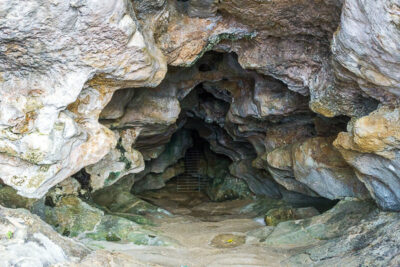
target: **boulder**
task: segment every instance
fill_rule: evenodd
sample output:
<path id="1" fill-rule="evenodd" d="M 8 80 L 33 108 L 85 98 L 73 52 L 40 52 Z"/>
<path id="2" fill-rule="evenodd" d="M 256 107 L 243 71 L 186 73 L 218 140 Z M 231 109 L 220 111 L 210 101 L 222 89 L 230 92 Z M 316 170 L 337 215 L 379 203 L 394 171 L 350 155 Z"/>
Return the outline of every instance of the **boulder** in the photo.
<path id="1" fill-rule="evenodd" d="M 59 234 L 35 215 L 24 209 L 8 209 L 0 206 L 0 214 L 1 218 L 0 223 L 0 265 L 5 266 L 46 266 L 64 263 L 76 263 L 90 254 L 91 250 L 80 244 Z"/>
<path id="2" fill-rule="evenodd" d="M 334 138 L 330 137 L 315 137 L 302 142 L 298 142 L 286 147 L 279 148 L 271 152 L 267 156 L 267 160 L 270 167 L 271 173 L 276 181 L 285 187 L 286 189 L 313 196 L 319 195 L 331 199 L 341 199 L 347 197 L 368 198 L 369 194 L 364 185 L 357 177 L 352 167 L 345 161 L 340 153 L 332 144 Z"/>
<path id="3" fill-rule="evenodd" d="M 130 3 L 122 0 L 112 0 L 103 5 L 87 0 L 76 2 L 61 2 L 56 4 L 45 1 L 5 1 L 0 7 L 1 20 L 0 45 L 3 55 L 1 63 L 5 70 L 0 74 L 1 99 L 0 175 L 5 183 L 15 188 L 22 195 L 39 199 L 53 186 L 88 165 L 96 163 L 104 157 L 116 143 L 115 137 L 110 130 L 98 123 L 99 114 L 111 98 L 113 91 L 125 87 L 156 86 L 166 73 L 166 64 L 163 56 L 151 41 L 144 38 Z"/>
<path id="4" fill-rule="evenodd" d="M 400 166 L 400 138 L 399 134 L 400 128 L 400 110 L 387 107 L 382 107 L 368 116 L 365 116 L 353 121 L 349 128 L 349 132 L 341 132 L 334 143 L 348 163 L 355 168 L 357 176 L 366 186 L 370 193 L 380 207 L 385 210 L 400 211 L 400 178 L 399 174 Z"/>

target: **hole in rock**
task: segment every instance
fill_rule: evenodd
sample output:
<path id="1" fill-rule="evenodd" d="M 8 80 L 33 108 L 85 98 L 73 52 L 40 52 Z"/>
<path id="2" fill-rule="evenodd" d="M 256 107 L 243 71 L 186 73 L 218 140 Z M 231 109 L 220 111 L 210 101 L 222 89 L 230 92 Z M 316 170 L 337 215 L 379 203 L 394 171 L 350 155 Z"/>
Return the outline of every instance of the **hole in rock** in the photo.
<path id="1" fill-rule="evenodd" d="M 314 114 L 308 107 L 309 98 L 291 90 L 282 82 L 274 78 L 244 69 L 240 66 L 235 54 L 208 52 L 190 68 L 171 67 L 162 84 L 155 88 L 140 88 L 119 90 L 102 113 L 100 121 L 121 135 L 128 129 L 137 129 L 139 134 L 132 147 L 143 155 L 145 165 L 143 171 L 126 175 L 120 180 L 121 171 L 113 171 L 111 180 L 119 179 L 115 184 L 95 192 L 94 199 L 98 204 L 116 212 L 127 211 L 116 208 L 127 205 L 121 196 L 110 197 L 114 188 L 123 188 L 125 196 L 135 199 L 141 199 L 154 206 L 163 208 L 173 214 L 190 215 L 212 220 L 222 217 L 251 217 L 264 216 L 268 210 L 293 209 L 308 207 L 314 208 L 316 213 L 325 211 L 337 203 L 334 197 L 328 197 L 330 192 L 322 194 L 299 178 L 293 169 L 292 162 L 284 153 L 295 153 L 284 149 L 293 145 L 308 145 L 307 140 L 312 140 L 318 146 L 324 147 L 338 132 L 346 130 L 348 117 L 326 118 Z M 82 184 L 87 187 L 88 175 L 83 172 L 76 176 Z M 127 153 L 128 149 L 124 148 L 120 139 L 118 153 Z M 134 211 L 141 215 L 153 213 L 141 208 Z M 118 161 L 126 162 L 126 156 L 120 155 Z M 316 151 L 307 156 L 312 157 L 322 151 Z M 134 165 L 130 163 L 125 167 L 129 168 Z"/>

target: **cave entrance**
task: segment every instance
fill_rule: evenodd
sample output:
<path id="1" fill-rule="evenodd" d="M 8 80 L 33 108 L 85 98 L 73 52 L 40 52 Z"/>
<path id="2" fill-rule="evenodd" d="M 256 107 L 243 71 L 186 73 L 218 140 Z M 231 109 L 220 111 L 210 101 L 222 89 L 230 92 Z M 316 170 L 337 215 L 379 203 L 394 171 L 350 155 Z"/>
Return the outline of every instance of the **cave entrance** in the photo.
<path id="1" fill-rule="evenodd" d="M 121 145 L 130 141 L 127 129 L 138 136 L 130 147 L 142 155 L 145 168 L 138 172 L 133 168 L 137 162 L 130 162 L 129 148 L 113 151 L 113 162 L 103 161 L 113 170 L 111 179 L 118 175 L 120 180 L 114 186 L 126 191 L 128 196 L 136 201 L 137 197 L 177 214 L 224 214 L 236 209 L 235 214 L 241 214 L 240 206 L 246 210 L 252 209 L 257 216 L 265 214 L 268 209 L 314 207 L 322 212 L 333 205 L 332 201 L 315 192 L 308 185 L 315 185 L 308 178 L 324 180 L 324 175 L 313 170 L 314 166 L 307 166 L 307 159 L 300 162 L 304 167 L 304 173 L 295 172 L 292 162 L 293 148 L 308 145 L 312 142 L 330 145 L 333 136 L 344 130 L 347 124 L 347 118 L 324 119 L 309 110 L 309 97 L 292 90 L 280 80 L 241 67 L 235 54 L 211 52 L 205 54 L 193 65 L 187 68 L 171 67 L 164 81 L 155 88 L 130 88 L 116 92 L 111 101 L 101 114 L 102 123 L 115 131 L 121 138 Z M 328 165 L 328 170 L 335 169 L 335 165 Z M 326 188 L 316 188 L 324 194 Z M 312 158 L 312 153 L 304 157 Z M 314 149 L 321 154 L 322 150 Z"/>

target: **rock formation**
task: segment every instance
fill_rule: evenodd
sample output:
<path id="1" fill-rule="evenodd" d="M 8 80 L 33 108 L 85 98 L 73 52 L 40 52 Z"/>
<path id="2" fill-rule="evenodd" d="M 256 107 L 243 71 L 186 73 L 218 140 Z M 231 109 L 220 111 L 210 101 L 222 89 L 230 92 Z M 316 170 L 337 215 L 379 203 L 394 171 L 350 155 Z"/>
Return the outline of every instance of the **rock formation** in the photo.
<path id="1" fill-rule="evenodd" d="M 173 133 L 183 127 L 194 129 L 209 142 L 214 152 L 228 155 L 233 162 L 253 159 L 253 167 L 270 171 L 276 181 L 289 190 L 335 199 L 350 196 L 366 197 L 362 184 L 366 185 L 372 197 L 385 209 L 399 210 L 399 201 L 396 192 L 382 192 L 385 183 L 396 184 L 397 177 L 361 172 L 364 165 L 344 151 L 352 150 L 361 153 L 376 153 L 375 160 L 369 155 L 358 155 L 380 168 L 391 165 L 397 171 L 395 131 L 398 118 L 394 115 L 386 121 L 390 130 L 373 127 L 378 140 L 360 140 L 359 123 L 355 122 L 355 143 L 374 142 L 379 148 L 349 147 L 349 141 L 343 144 L 346 134 L 342 134 L 331 148 L 333 138 L 345 128 L 336 126 L 334 116 L 343 115 L 352 117 L 351 123 L 374 110 L 378 104 L 386 105 L 377 111 L 382 116 L 393 113 L 389 110 L 397 105 L 399 79 L 396 74 L 399 39 L 396 4 L 330 0 L 313 3 L 305 1 L 260 2 L 256 1 L 148 1 L 134 2 L 115 0 L 106 4 L 97 4 L 90 1 L 56 3 L 8 1 L 1 6 L 2 18 L 1 61 L 4 66 L 1 76 L 2 91 L 1 114 L 1 179 L 24 196 L 40 198 L 53 186 L 83 168 L 91 175 L 91 184 L 93 191 L 112 184 L 127 175 L 141 172 L 145 166 L 142 157 L 148 162 L 161 156 Z M 304 169 L 305 155 L 300 160 L 294 143 L 305 142 L 311 151 L 318 151 L 319 143 L 306 138 L 331 137 L 326 143 L 340 168 L 325 167 L 323 176 L 310 175 L 324 160 L 312 156 L 315 163 Z M 284 166 L 274 166 L 276 150 L 291 145 L 295 157 Z M 322 132 L 318 130 L 318 113 L 326 117 Z M 327 178 L 331 186 L 339 179 L 341 185 L 327 193 Z M 348 165 L 341 159 L 336 149 L 340 150 Z M 199 119 L 201 123 L 190 122 L 191 117 Z M 329 151 L 320 149 L 322 158 Z M 278 187 L 269 181 L 268 188 Z M 166 75 L 166 63 L 171 67 Z M 370 180 L 381 181 L 378 185 Z"/>
<path id="2" fill-rule="evenodd" d="M 369 202 L 370 197 L 383 211 L 400 211 L 400 3 L 396 0 L 369 1 L 365 0 L 284 0 L 278 1 L 240 0 L 110 0 L 106 1 L 78 0 L 59 1 L 29 0 L 3 0 L 0 6 L 0 186 L 9 185 L 0 194 L 1 205 L 28 208 L 67 236 L 94 236 L 99 240 L 110 238 L 134 242 L 136 237 L 118 229 L 125 227 L 135 232 L 137 221 L 118 217 L 123 208 L 111 202 L 130 203 L 137 199 L 133 194 L 165 187 L 167 182 L 185 173 L 185 154 L 191 149 L 199 150 L 198 173 L 209 180 L 207 194 L 214 202 L 254 195 L 293 202 L 346 201 L 350 198 Z M 52 258 L 40 260 L 44 264 L 52 264 L 70 256 L 53 251 Z M 323 261 L 315 250 L 300 256 L 311 262 Z M 117 225 L 112 238 L 106 234 L 109 225 Z M 37 236 L 27 243 L 33 246 L 42 239 Z M 104 200 L 108 189 L 112 200 Z M 143 232 L 144 237 L 153 236 L 153 232 Z M 55 196 L 57 188 L 64 193 Z M 291 264 L 301 258 L 290 258 Z M 5 208 L 0 213 L 13 213 Z M 13 196 L 14 188 L 20 196 Z M 12 216 L 25 216 L 17 212 Z"/>

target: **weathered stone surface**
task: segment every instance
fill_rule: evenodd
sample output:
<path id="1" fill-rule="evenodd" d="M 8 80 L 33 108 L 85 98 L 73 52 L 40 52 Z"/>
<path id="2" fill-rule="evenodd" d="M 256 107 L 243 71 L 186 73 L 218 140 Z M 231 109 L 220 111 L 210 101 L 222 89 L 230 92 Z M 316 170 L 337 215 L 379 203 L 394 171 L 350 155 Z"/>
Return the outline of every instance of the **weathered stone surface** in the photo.
<path id="1" fill-rule="evenodd" d="M 362 201 L 352 200 L 345 200 L 340 202 L 332 209 L 318 216 L 303 220 L 297 221 L 289 221 L 280 223 L 268 237 L 265 242 L 266 245 L 280 247 L 278 246 L 289 245 L 292 247 L 304 247 L 311 244 L 317 244 L 319 240 L 327 240 L 339 237 L 352 226 L 358 224 L 363 218 L 367 217 L 370 212 L 374 210 L 374 206 L 370 203 Z M 346 220 L 342 219 L 346 216 Z"/>
<path id="2" fill-rule="evenodd" d="M 100 114 L 100 119 L 104 120 L 117 119 L 122 117 L 125 113 L 125 109 L 134 96 L 134 89 L 120 89 L 122 90 L 117 90 L 113 95 L 111 100 L 110 101 L 103 109 Z"/>
<path id="3" fill-rule="evenodd" d="M 346 197 L 353 197 L 364 198 L 368 196 L 367 190 L 364 186 L 356 177 L 353 170 L 345 161 L 341 155 L 332 144 L 334 138 L 317 138 L 309 139 L 301 144 L 295 144 L 292 151 L 293 159 L 293 167 L 294 175 L 297 180 L 305 184 L 321 196 L 331 199 L 336 199 Z"/>
<path id="4" fill-rule="evenodd" d="M 161 173 L 150 173 L 145 176 L 135 183 L 133 187 L 132 188 L 132 192 L 136 194 L 147 190 L 151 190 L 163 188 L 166 184 L 167 181 L 185 172 L 184 166 L 184 162 L 182 161 L 178 161 L 177 163 L 167 168 Z"/>
<path id="5" fill-rule="evenodd" d="M 24 208 L 28 209 L 35 203 L 36 199 L 29 199 L 18 195 L 16 190 L 9 186 L 0 185 L 0 205 L 4 207 L 11 208 Z"/>
<path id="6" fill-rule="evenodd" d="M 264 74 L 272 76 L 281 80 L 288 85 L 289 89 L 308 95 L 308 88 L 312 86 L 312 81 L 322 70 L 323 62 L 329 59 L 329 41 L 339 22 L 341 7 L 341 1 L 324 1 L 318 2 L 298 1 L 261 2 L 250 0 L 248 1 L 222 1 L 221 10 L 231 15 L 244 24 L 256 29 L 258 34 L 253 41 L 242 40 L 232 44 L 226 43 L 227 49 L 235 51 L 239 56 L 239 62 L 243 67 L 254 69 Z"/>
<path id="7" fill-rule="evenodd" d="M 349 128 L 349 132 L 341 132 L 334 143 L 348 163 L 356 169 L 356 173 L 358 177 L 366 186 L 380 207 L 386 210 L 391 210 L 400 211 L 400 178 L 398 174 L 400 169 L 399 133 L 400 117 L 399 110 L 386 107 L 381 108 L 367 116 L 359 118 L 352 123 Z"/>
<path id="8" fill-rule="evenodd" d="M 309 218 L 314 216 L 319 215 L 319 211 L 312 207 L 302 208 L 291 208 L 285 207 L 287 208 L 283 208 L 273 209 L 269 210 L 265 216 L 265 222 L 267 226 L 275 226 L 282 222 L 292 220 L 296 220 Z"/>
<path id="9" fill-rule="evenodd" d="M 190 134 L 190 131 L 183 130 L 176 133 L 172 138 L 170 143 L 166 147 L 163 153 L 156 159 L 151 162 L 150 167 L 151 172 L 158 173 L 162 173 L 167 167 L 177 163 L 178 160 L 184 157 L 186 150 L 193 145 L 193 141 Z"/>
<path id="10" fill-rule="evenodd" d="M 332 46 L 332 50 L 335 62 L 334 67 L 335 73 L 338 78 L 340 86 L 349 84 L 348 81 L 354 81 L 353 88 L 360 90 L 367 95 L 378 100 L 382 103 L 387 104 L 399 104 L 400 86 L 400 77 L 397 71 L 393 71 L 399 68 L 400 56 L 399 51 L 400 47 L 399 18 L 399 3 L 396 1 L 372 1 L 358 0 L 356 1 L 345 1 L 339 29 L 334 35 Z"/>
<path id="11" fill-rule="evenodd" d="M 398 68 L 399 56 L 399 37 L 398 26 L 399 22 L 398 15 L 398 3 L 388 1 L 374 2 L 359 0 L 357 1 L 345 1 L 339 29 L 334 35 L 331 48 L 333 56 L 332 67 L 332 73 L 328 72 L 320 82 L 322 86 L 314 88 L 310 105 L 314 111 L 329 116 L 344 114 L 355 116 L 365 115 L 374 110 L 378 102 L 385 104 L 399 105 L 399 74 L 393 70 Z M 330 79 L 330 83 L 323 82 Z"/>
<path id="12" fill-rule="evenodd" d="M 163 25 L 163 30 L 156 35 L 156 41 L 163 53 L 166 55 L 168 64 L 174 66 L 190 66 L 196 62 L 204 53 L 210 50 L 223 39 L 230 39 L 235 40 L 243 38 L 250 38 L 255 35 L 250 28 L 231 19 L 223 19 L 220 15 L 208 18 L 190 17 L 182 10 L 185 3 L 178 3 L 175 7 L 172 5 L 167 6 L 168 12 L 164 10 L 164 16 L 169 18 L 168 23 Z"/>
<path id="13" fill-rule="evenodd" d="M 203 150 L 199 165 L 199 174 L 213 178 L 208 193 L 213 200 L 223 200 L 251 195 L 247 187 L 256 194 L 273 197 L 248 208 L 263 216 L 270 208 L 282 208 L 282 199 L 304 205 L 323 203 L 325 198 L 333 199 L 373 197 L 381 209 L 400 212 L 400 102 L 399 49 L 399 1 L 335 0 L 292 0 L 270 1 L 249 0 L 133 1 L 120 0 L 102 1 L 15 1 L 5 0 L 0 5 L 0 180 L 11 187 L 0 187 L 0 201 L 2 205 L 27 208 L 38 214 L 63 234 L 75 237 L 158 245 L 174 243 L 139 225 L 154 225 L 147 215 L 162 218 L 166 212 L 130 194 L 165 186 L 165 182 L 183 171 L 180 161 L 188 148 L 196 144 L 191 137 L 197 132 Z M 399 266 L 398 216 L 391 213 L 379 213 L 368 203 L 346 200 L 327 213 L 305 220 L 285 222 L 263 232 L 265 244 L 277 246 L 311 247 L 286 261 L 290 265 Z M 37 265 L 49 265 L 71 260 L 67 241 L 67 253 L 60 253 L 59 240 L 48 231 L 48 240 L 39 234 L 44 231 L 31 225 L 21 233 L 17 228 L 33 219 L 0 210 L 6 230 L 15 226 L 17 234 L 6 232 L 8 240 L 0 240 L 7 255 L 0 257 L 4 264 L 14 264 L 17 256 L 13 250 L 22 251 L 24 264 L 35 257 Z M 73 179 L 65 179 L 84 167 L 91 181 L 80 180 L 84 189 Z M 112 264 L 113 256 L 106 253 L 97 258 L 98 265 Z M 296 219 L 291 206 L 277 212 L 287 219 Z M 56 185 L 44 199 L 34 201 L 15 195 L 16 190 L 23 196 L 39 198 Z M 91 206 L 78 197 L 89 198 L 94 189 L 93 201 L 102 209 Z M 93 253 L 83 264 L 96 265 Z M 121 256 L 120 265 L 136 262 Z M 338 134 L 350 118 L 347 133 Z M 166 62 L 171 66 L 166 77 Z M 214 163 L 211 154 L 222 162 Z M 34 254 L 26 256 L 28 249 Z"/>
<path id="14" fill-rule="evenodd" d="M 364 153 L 374 153 L 387 158 L 393 158 L 396 150 L 400 148 L 400 108 L 392 108 L 385 106 L 383 106 L 378 109 L 367 116 L 362 117 L 355 120 L 349 124 L 349 133 L 340 133 L 335 142 L 335 146 L 340 146 L 346 149 L 358 151 Z"/>
<path id="15" fill-rule="evenodd" d="M 291 257 L 282 263 L 283 265 L 294 266 L 302 266 L 306 265 L 313 266 L 354 266 L 359 265 L 382 266 L 397 266 L 400 262 L 399 254 L 400 250 L 399 244 L 399 213 L 394 213 L 378 212 L 374 210 L 370 212 L 362 206 L 351 204 L 355 207 L 353 208 L 340 202 L 331 212 L 315 217 L 311 221 L 311 225 L 306 227 L 305 231 L 321 240 L 319 245 L 307 249 L 303 252 Z M 300 234 L 301 230 L 296 235 L 289 238 L 302 242 L 302 238 Z M 320 239 L 317 233 L 320 229 L 330 234 L 326 235 Z M 346 213 L 346 225 L 340 222 L 341 217 L 340 214 Z M 331 218 L 324 223 L 324 217 Z M 280 225 L 287 228 L 290 224 Z M 299 225 L 303 225 L 302 221 Z"/>
<path id="16" fill-rule="evenodd" d="M 24 209 L 8 209 L 0 206 L 0 213 L 1 217 L 0 224 L 0 265 L 5 266 L 47 266 L 59 263 L 76 262 L 80 260 L 91 252 L 84 246 L 67 238 L 63 237 L 46 224 L 35 215 Z"/>
<path id="17" fill-rule="evenodd" d="M 247 183 L 251 191 L 257 195 L 262 195 L 274 198 L 280 198 L 281 196 L 278 186 L 267 172 L 256 169 L 251 166 L 251 160 L 245 160 L 232 163 L 229 168 L 231 174 L 235 177 L 246 180 Z"/>
<path id="18" fill-rule="evenodd" d="M 135 196 L 129 192 L 131 188 L 130 186 L 131 180 L 126 180 L 95 192 L 93 196 L 93 201 L 109 213 L 115 215 L 126 218 L 140 224 L 146 224 L 151 221 L 141 216 L 144 215 L 152 215 L 154 214 L 160 217 L 166 216 L 168 213 L 164 210 L 149 203 Z"/>
<path id="19" fill-rule="evenodd" d="M 36 198 L 44 195 L 48 189 L 85 166 L 97 162 L 108 153 L 115 141 L 112 133 L 97 122 L 98 116 L 111 97 L 113 91 L 122 87 L 155 86 L 163 78 L 166 68 L 163 57 L 157 48 L 146 40 L 138 29 L 136 19 L 129 2 L 120 0 L 113 0 L 102 6 L 92 1 L 50 3 L 45 1 L 7 1 L 2 3 L 0 7 L 1 18 L 0 47 L 2 54 L 0 61 L 4 67 L 0 76 L 1 92 L 1 113 L 0 160 L 2 180 L 15 188 L 23 195 Z"/>
<path id="20" fill-rule="evenodd" d="M 319 195 L 331 199 L 338 199 L 346 197 L 355 197 L 364 198 L 368 197 L 368 192 L 362 183 L 358 180 L 354 171 L 346 162 L 338 151 L 332 145 L 334 138 L 315 137 L 302 142 L 295 143 L 292 145 L 276 149 L 268 154 L 267 159 L 271 173 L 277 182 L 286 187 L 286 189 L 313 196 Z"/>
<path id="21" fill-rule="evenodd" d="M 145 167 L 143 157 L 139 151 L 133 149 L 133 145 L 141 131 L 137 129 L 131 128 L 115 132 L 115 136 L 119 139 L 117 145 L 101 160 L 97 163 L 86 167 L 85 169 L 88 174 L 90 174 L 90 183 L 93 190 L 97 190 L 106 186 L 111 185 L 126 175 L 143 171 Z"/>
<path id="22" fill-rule="evenodd" d="M 48 206 L 43 206 L 39 203 L 35 209 L 43 220 L 54 226 L 56 230 L 66 236 L 82 239 L 131 242 L 140 245 L 167 245 L 172 243 L 168 240 L 158 236 L 150 230 L 146 230 L 136 223 L 131 220 L 118 216 L 105 214 L 99 209 L 91 206 L 75 196 L 67 195 L 61 198 L 58 202 L 54 203 L 54 207 Z"/>

